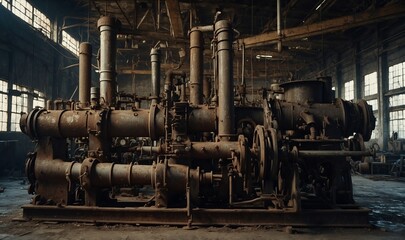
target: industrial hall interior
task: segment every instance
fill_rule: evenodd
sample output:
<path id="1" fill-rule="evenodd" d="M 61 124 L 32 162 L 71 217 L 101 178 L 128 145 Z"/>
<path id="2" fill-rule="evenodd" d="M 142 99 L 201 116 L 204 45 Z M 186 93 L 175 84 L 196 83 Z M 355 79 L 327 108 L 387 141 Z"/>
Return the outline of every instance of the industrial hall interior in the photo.
<path id="1" fill-rule="evenodd" d="M 318 239 L 402 239 L 405 235 L 405 0 L 63 0 L 0 0 L 0 239 Z"/>

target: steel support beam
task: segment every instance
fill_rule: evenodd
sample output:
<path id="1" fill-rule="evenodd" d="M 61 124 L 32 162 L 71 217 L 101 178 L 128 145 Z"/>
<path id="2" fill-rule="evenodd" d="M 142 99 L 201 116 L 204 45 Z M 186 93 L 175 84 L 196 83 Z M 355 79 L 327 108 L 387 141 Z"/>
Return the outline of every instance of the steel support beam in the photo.
<path id="1" fill-rule="evenodd" d="M 284 41 L 303 38 L 343 30 L 373 23 L 405 15 L 405 3 L 396 3 L 388 6 L 373 10 L 366 11 L 355 15 L 351 15 L 328 20 L 308 25 L 285 29 L 282 32 L 282 40 Z M 276 31 L 262 34 L 241 39 L 237 41 L 239 45 L 244 44 L 246 48 L 250 48 L 256 46 L 268 45 L 277 43 L 280 39 Z"/>
<path id="2" fill-rule="evenodd" d="M 171 26 L 171 31 L 172 35 L 176 38 L 182 38 L 184 37 L 183 26 L 182 22 L 180 9 L 179 2 L 178 0 L 166 0 L 167 14 L 168 12 L 169 19 Z"/>

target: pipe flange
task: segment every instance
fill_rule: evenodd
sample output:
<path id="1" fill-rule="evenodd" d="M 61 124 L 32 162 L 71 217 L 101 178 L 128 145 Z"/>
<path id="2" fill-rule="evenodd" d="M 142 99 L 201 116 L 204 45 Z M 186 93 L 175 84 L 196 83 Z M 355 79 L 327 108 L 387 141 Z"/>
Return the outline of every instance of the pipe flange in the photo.
<path id="1" fill-rule="evenodd" d="M 35 176 L 35 162 L 37 153 L 35 152 L 31 152 L 27 154 L 27 157 L 25 165 L 25 174 L 30 184 L 28 191 L 29 194 L 34 194 L 35 190 L 36 177 Z"/>
<path id="2" fill-rule="evenodd" d="M 157 110 L 157 104 L 152 104 L 150 108 L 148 125 L 149 135 L 152 140 L 156 140 L 156 115 L 158 111 Z"/>
<path id="3" fill-rule="evenodd" d="M 103 16 L 105 17 L 101 17 L 97 22 L 97 28 L 100 29 L 100 27 L 104 26 L 108 26 L 116 28 L 119 28 L 121 26 L 121 22 L 116 18 L 108 16 Z"/>
<path id="4" fill-rule="evenodd" d="M 38 134 L 36 130 L 36 123 L 38 116 L 47 110 L 40 108 L 35 108 L 34 110 L 29 113 L 26 117 L 22 116 L 20 120 L 20 128 L 22 132 L 26 134 L 32 139 L 38 139 Z"/>
<path id="5" fill-rule="evenodd" d="M 129 165 L 128 172 L 128 179 L 127 179 L 129 186 L 132 186 L 133 185 L 132 180 L 132 173 L 133 163 L 132 161 Z"/>
<path id="6" fill-rule="evenodd" d="M 65 172 L 65 176 L 68 183 L 68 191 L 71 191 L 72 183 L 72 169 L 74 165 L 76 162 L 77 161 L 72 161 L 66 169 Z"/>
<path id="7" fill-rule="evenodd" d="M 277 180 L 278 179 L 279 163 L 278 141 L 278 137 L 277 130 L 273 128 L 270 128 L 268 132 L 271 144 L 269 146 L 271 162 L 271 177 L 273 180 Z"/>
<path id="8" fill-rule="evenodd" d="M 363 119 L 362 126 L 362 128 L 361 128 L 364 141 L 366 141 L 370 140 L 372 134 L 372 130 L 376 129 L 375 128 L 375 122 L 376 120 L 371 107 L 365 100 L 361 99 L 362 100 L 359 100 L 357 104 L 361 110 Z"/>
<path id="9" fill-rule="evenodd" d="M 267 154 L 268 149 L 268 145 L 265 134 L 266 135 L 264 127 L 261 125 L 257 125 L 255 129 L 253 140 L 253 148 L 255 149 L 258 162 L 258 171 L 259 181 L 264 180 L 268 174 L 268 163 L 267 159 L 268 153 Z"/>
<path id="10" fill-rule="evenodd" d="M 246 139 L 243 135 L 239 135 L 238 139 L 239 151 L 239 159 L 238 164 L 234 165 L 239 172 L 243 174 L 247 173 L 247 170 L 249 158 L 248 154 L 249 154 L 247 137 Z"/>
<path id="11" fill-rule="evenodd" d="M 90 190 L 92 187 L 91 179 L 93 171 L 94 171 L 95 167 L 99 161 L 97 159 L 93 158 L 87 158 L 82 162 L 81 167 L 80 174 L 79 178 L 81 186 L 86 190 Z"/>

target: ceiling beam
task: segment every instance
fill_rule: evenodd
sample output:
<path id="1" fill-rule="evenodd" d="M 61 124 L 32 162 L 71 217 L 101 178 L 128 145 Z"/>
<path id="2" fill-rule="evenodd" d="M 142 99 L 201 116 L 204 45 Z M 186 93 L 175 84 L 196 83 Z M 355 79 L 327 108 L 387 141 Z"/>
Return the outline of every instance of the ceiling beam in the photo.
<path id="1" fill-rule="evenodd" d="M 401 2 L 395 4 L 389 5 L 378 9 L 366 11 L 358 14 L 341 17 L 303 26 L 285 29 L 283 30 L 281 40 L 277 33 L 278 32 L 271 32 L 258 35 L 237 40 L 237 44 L 244 44 L 246 48 L 250 48 L 256 46 L 270 45 L 276 43 L 280 40 L 284 41 L 303 38 L 347 29 L 377 22 L 396 17 L 405 15 L 405 4 Z"/>
<path id="2" fill-rule="evenodd" d="M 172 35 L 176 38 L 182 38 L 184 37 L 183 26 L 180 9 L 179 2 L 178 0 L 166 0 L 167 13 L 168 15 L 171 26 L 171 30 Z"/>

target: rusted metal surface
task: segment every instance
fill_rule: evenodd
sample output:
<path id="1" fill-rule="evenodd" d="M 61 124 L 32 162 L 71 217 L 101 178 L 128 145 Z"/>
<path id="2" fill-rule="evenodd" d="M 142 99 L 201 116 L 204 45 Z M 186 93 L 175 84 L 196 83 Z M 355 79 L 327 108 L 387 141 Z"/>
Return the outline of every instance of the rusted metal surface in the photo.
<path id="1" fill-rule="evenodd" d="M 90 104 L 90 98 L 91 76 L 91 67 L 92 51 L 92 47 L 90 43 L 84 42 L 80 44 L 79 53 L 79 99 L 80 105 L 83 109 L 83 107 L 88 107 Z"/>
<path id="2" fill-rule="evenodd" d="M 217 110 L 218 120 L 218 135 L 221 140 L 226 141 L 230 140 L 230 139 L 235 132 L 234 130 L 235 124 L 234 117 L 235 119 L 234 106 L 233 83 L 233 64 L 232 51 L 233 31 L 229 22 L 224 20 L 215 23 L 215 37 L 217 38 L 217 42 L 218 74 L 218 106 Z"/>
<path id="3" fill-rule="evenodd" d="M 115 18 L 111 17 L 103 17 L 98 20 L 97 25 L 100 32 L 100 57 L 99 62 L 100 84 L 100 94 L 101 102 L 106 106 L 110 106 L 115 101 L 116 83 L 116 69 L 115 71 L 116 63 L 116 34 L 119 23 Z"/>
<path id="4" fill-rule="evenodd" d="M 221 226 L 225 225 L 240 226 L 244 226 L 248 225 L 253 226 L 259 225 L 266 226 L 290 226 L 313 227 L 370 227 L 368 214 L 370 210 L 362 208 L 354 208 L 352 209 L 343 209 L 303 210 L 300 214 L 281 211 L 274 211 L 255 209 L 197 209 L 193 210 L 193 225 L 200 226 Z M 23 207 L 24 211 L 23 217 L 34 220 L 48 221 L 106 223 L 114 223 L 166 225 L 185 225 L 188 223 L 187 210 L 175 208 L 167 209 L 141 208 L 127 208 L 95 207 L 79 207 L 72 206 L 61 208 L 53 206 L 37 206 L 27 205 Z"/>
<path id="5" fill-rule="evenodd" d="M 156 104 L 159 100 L 160 94 L 160 58 L 161 52 L 160 54 L 160 49 L 154 48 L 153 47 L 150 54 L 151 58 L 151 77 L 152 91 L 151 96 L 152 102 Z"/>
<path id="6" fill-rule="evenodd" d="M 21 130 L 38 143 L 34 153 L 30 153 L 26 165 L 26 173 L 31 185 L 28 191 L 34 195 L 33 205 L 24 207 L 24 217 L 41 220 L 189 225 L 273 225 L 312 226 L 366 226 L 368 221 L 368 210 L 354 207 L 350 167 L 347 158 L 360 159 L 372 155 L 373 151 L 364 149 L 364 141 L 369 139 L 375 123 L 371 108 L 363 99 L 355 103 L 332 98 L 331 79 L 326 77 L 311 81 L 295 81 L 263 89 L 262 107 L 253 106 L 245 98 L 245 85 L 239 86 L 234 97 L 232 55 L 233 28 L 227 20 L 219 20 L 212 26 L 196 28 L 190 33 L 192 58 L 189 91 L 187 91 L 187 72 L 172 69 L 166 72 L 164 90 L 160 90 L 160 62 L 158 48 L 151 51 L 152 86 L 151 103 L 147 108 L 140 108 L 142 100 L 133 94 L 121 93 L 115 98 L 115 61 L 115 18 L 102 17 L 98 24 L 101 32 L 100 69 L 100 92 L 95 88 L 90 89 L 85 75 L 81 80 L 80 106 L 73 101 L 56 100 L 46 105 L 52 109 L 37 108 L 21 117 L 20 124 Z M 214 29 L 213 56 L 218 72 L 212 90 L 203 74 L 202 49 L 202 33 Z M 127 202 L 121 200 L 120 195 L 125 187 L 133 192 L 126 196 Z"/>
<path id="7" fill-rule="evenodd" d="M 203 88 L 203 67 L 204 69 L 203 56 L 204 46 L 203 33 L 195 28 L 192 28 L 189 34 L 190 40 L 190 105 L 198 105 L 203 103 L 203 96 L 202 92 Z"/>

